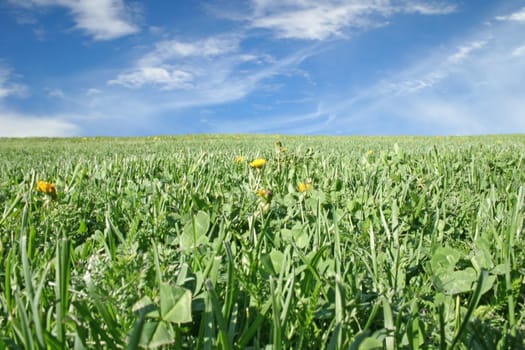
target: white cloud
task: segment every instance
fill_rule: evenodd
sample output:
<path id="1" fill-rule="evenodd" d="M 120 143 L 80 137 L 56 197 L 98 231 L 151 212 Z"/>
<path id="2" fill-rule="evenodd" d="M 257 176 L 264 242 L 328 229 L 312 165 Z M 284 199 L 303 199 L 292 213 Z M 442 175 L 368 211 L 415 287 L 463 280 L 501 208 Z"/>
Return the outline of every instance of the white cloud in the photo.
<path id="1" fill-rule="evenodd" d="M 509 15 L 503 16 L 497 16 L 496 19 L 500 21 L 510 21 L 521 22 L 525 22 L 525 7 L 524 7 L 519 10 Z"/>
<path id="2" fill-rule="evenodd" d="M 86 95 L 89 96 L 96 95 L 101 93 L 102 91 L 98 89 L 94 88 L 89 88 L 88 90 L 87 88 Z"/>
<path id="3" fill-rule="evenodd" d="M 301 130 L 313 133 L 375 134 L 379 131 L 394 134 L 448 134 L 525 133 L 525 90 L 521 79 L 525 73 L 525 61 L 517 57 L 524 54 L 520 24 L 499 22 L 470 38 L 464 38 L 456 49 L 446 50 L 441 46 L 414 61 L 411 66 L 351 93 L 331 93 L 319 98 L 324 108 L 310 110 L 287 118 L 300 121 Z M 280 123 L 270 118 L 270 125 L 282 125 L 282 133 L 296 133 L 294 123 Z M 257 128 L 241 124 L 240 128 L 258 132 Z"/>
<path id="4" fill-rule="evenodd" d="M 149 84 L 158 85 L 163 89 L 167 90 L 176 89 L 182 89 L 191 87 L 192 74 L 181 70 L 156 67 L 141 67 L 130 72 L 120 74 L 116 79 L 108 81 L 108 85 L 121 85 L 130 88 L 138 88 Z"/>
<path id="5" fill-rule="evenodd" d="M 92 97 L 91 110 L 97 110 L 106 115 L 122 115 L 139 124 L 144 122 L 144 129 L 160 116 L 167 115 L 171 118 L 185 118 L 181 111 L 191 108 L 203 108 L 208 106 L 219 105 L 240 100 L 259 89 L 265 89 L 262 82 L 280 74 L 287 73 L 295 68 L 307 57 L 315 53 L 315 46 L 305 49 L 296 51 L 287 56 L 276 58 L 253 52 L 229 52 L 215 57 L 187 56 L 160 62 L 155 70 L 156 74 L 144 74 L 144 67 L 138 66 L 138 62 L 143 62 L 142 57 L 138 57 L 134 67 L 120 75 L 113 81 L 107 83 L 111 86 L 120 83 L 124 83 L 126 87 L 137 87 L 133 89 L 107 89 L 104 93 Z M 184 72 L 191 72 L 192 78 L 190 87 L 168 89 L 170 82 L 169 67 L 177 67 L 182 65 Z M 187 122 L 182 122 L 181 127 L 187 130 L 198 130 L 203 125 L 195 125 L 192 120 Z M 125 104 L 118 103 L 123 100 L 130 101 Z M 146 79 L 146 76 L 156 78 Z M 169 71 L 165 73 L 162 69 Z"/>
<path id="6" fill-rule="evenodd" d="M 217 104 L 234 101 L 243 98 L 256 89 L 261 81 L 280 73 L 289 68 L 294 68 L 305 57 L 311 54 L 308 50 L 301 50 L 279 60 L 265 53 L 261 54 L 247 50 L 240 52 L 241 33 L 226 33 L 192 41 L 164 40 L 154 44 L 152 50 L 137 58 L 131 67 L 120 74 L 114 79 L 107 81 L 108 85 L 119 85 L 129 88 L 144 88 L 153 86 L 160 90 L 169 91 L 173 93 L 164 101 L 158 101 L 154 103 L 156 109 L 174 110 L 184 108 Z M 156 99 L 163 99 L 162 95 Z"/>
<path id="7" fill-rule="evenodd" d="M 404 2 L 385 0 L 366 0 L 347 1 L 327 0 L 323 1 L 311 0 L 252 0 L 252 14 L 249 19 L 251 27 L 268 29 L 272 31 L 280 38 L 293 39 L 322 40 L 330 37 L 343 35 L 346 28 L 363 29 L 373 28 L 384 24 L 384 19 L 396 13 L 418 13 L 424 15 L 438 15 L 451 13 L 456 10 L 456 6 L 448 4 L 432 4 L 419 1 Z"/>
<path id="8" fill-rule="evenodd" d="M 475 52 L 484 49 L 489 42 L 489 39 L 481 40 L 477 39 L 464 43 L 451 53 L 442 53 L 438 58 L 434 58 L 431 65 L 425 62 L 422 64 L 416 64 L 410 69 L 399 73 L 395 79 L 388 79 L 384 80 L 377 86 L 377 90 L 385 94 L 389 94 L 399 96 L 404 95 L 413 94 L 421 90 L 428 89 L 435 87 L 451 75 L 458 74 L 458 66 L 468 61 Z"/>
<path id="9" fill-rule="evenodd" d="M 80 134 L 80 130 L 78 126 L 65 120 L 69 117 L 63 116 L 30 116 L 13 112 L 5 111 L 0 110 L 0 124 L 3 128 L 0 128 L 0 137 L 57 137 L 74 136 Z"/>
<path id="10" fill-rule="evenodd" d="M 57 116 L 35 115 L 21 113 L 5 108 L 3 103 L 6 98 L 12 96 L 24 97 L 27 88 L 23 85 L 10 83 L 12 74 L 10 69 L 0 65 L 0 137 L 7 137 L 54 136 L 72 136 L 80 133 L 80 128 L 74 124 L 68 121 L 71 116 L 61 115 Z M 57 89 L 48 90 L 48 96 L 59 97 L 64 97 L 63 91 Z"/>
<path id="11" fill-rule="evenodd" d="M 265 28 L 275 31 L 278 37 L 286 38 L 321 40 L 331 36 L 342 35 L 341 29 L 349 24 L 351 14 L 345 7 L 327 6 L 318 6 L 310 8 L 274 14 L 254 19 L 251 24 L 254 28 Z"/>
<path id="12" fill-rule="evenodd" d="M 122 0 L 9 0 L 13 4 L 27 8 L 36 7 L 46 7 L 57 6 L 64 7 L 70 10 L 76 24 L 75 27 L 92 35 L 95 40 L 110 40 L 137 32 L 140 29 L 129 19 L 130 15 L 130 11 L 126 8 Z"/>
<path id="13" fill-rule="evenodd" d="M 156 43 L 154 50 L 143 57 L 139 60 L 138 65 L 145 66 L 154 66 L 172 60 L 187 57 L 217 57 L 229 53 L 238 51 L 239 47 L 239 37 L 232 35 L 219 35 L 200 40 L 185 42 L 174 40 L 166 40 Z"/>
<path id="14" fill-rule="evenodd" d="M 49 97 L 63 99 L 65 98 L 65 94 L 64 93 L 61 89 L 56 89 L 57 88 L 53 89 L 48 89 L 47 92 Z"/>
<path id="15" fill-rule="evenodd" d="M 119 85 L 130 88 L 140 88 L 145 86 L 152 85 L 162 90 L 170 90 L 195 88 L 201 90 L 218 83 L 223 83 L 232 73 L 235 66 L 243 62 L 260 60 L 265 62 L 267 56 L 259 57 L 251 54 L 248 60 L 247 54 L 238 54 L 239 49 L 240 35 L 234 34 L 221 34 L 194 41 L 164 40 L 155 43 L 151 51 L 136 59 L 132 67 L 120 74 L 114 79 L 107 81 L 108 85 Z"/>
<path id="16" fill-rule="evenodd" d="M 512 55 L 518 57 L 525 56 L 525 45 L 521 45 L 523 46 L 518 47 L 513 50 Z"/>
<path id="17" fill-rule="evenodd" d="M 24 96 L 27 90 L 26 86 L 19 84 L 10 82 L 11 74 L 11 70 L 1 65 L 0 66 L 0 100 L 12 96 L 20 97 Z"/>
<path id="18" fill-rule="evenodd" d="M 412 1 L 405 4 L 402 8 L 402 12 L 411 13 L 418 13 L 424 15 L 443 15 L 455 12 L 457 10 L 457 6 L 454 4 L 425 3 L 417 1 Z"/>
<path id="19" fill-rule="evenodd" d="M 431 88 L 448 76 L 448 72 L 444 70 L 435 70 L 421 75 L 414 78 L 413 76 L 409 76 L 405 79 L 401 78 L 401 79 L 392 81 L 390 80 L 384 81 L 380 89 L 393 95 L 404 95 L 411 94 L 416 92 L 427 88 Z"/>
<path id="20" fill-rule="evenodd" d="M 484 40 L 477 40 L 462 46 L 458 48 L 457 52 L 449 56 L 448 59 L 449 62 L 457 64 L 465 60 L 473 51 L 481 49 L 485 47 L 488 41 Z"/>

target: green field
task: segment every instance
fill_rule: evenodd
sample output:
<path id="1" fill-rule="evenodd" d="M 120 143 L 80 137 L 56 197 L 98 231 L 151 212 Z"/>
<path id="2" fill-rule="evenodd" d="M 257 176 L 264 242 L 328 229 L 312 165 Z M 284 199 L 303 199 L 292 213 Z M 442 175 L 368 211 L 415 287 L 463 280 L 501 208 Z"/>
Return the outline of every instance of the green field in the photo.
<path id="1" fill-rule="evenodd" d="M 136 138 L 0 139 L 0 256 L 0 348 L 50 349 L 147 348 L 235 349 L 524 349 L 525 332 L 525 224 L 525 134 L 477 137 L 296 137 L 277 135 L 190 136 Z M 55 185 L 56 194 L 39 191 L 38 180 Z M 258 157 L 268 161 L 260 168 L 251 168 L 249 163 Z"/>

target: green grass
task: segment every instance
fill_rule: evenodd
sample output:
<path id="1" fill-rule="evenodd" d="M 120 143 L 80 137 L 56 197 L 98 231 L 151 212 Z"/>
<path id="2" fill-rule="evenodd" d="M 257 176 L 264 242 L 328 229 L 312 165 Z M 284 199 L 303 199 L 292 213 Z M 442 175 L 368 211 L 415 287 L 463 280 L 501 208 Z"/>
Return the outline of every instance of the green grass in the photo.
<path id="1" fill-rule="evenodd" d="M 470 137 L 306 137 L 247 135 L 203 135 L 178 137 L 43 139 L 0 139 L 0 257 L 0 348 L 55 349 L 136 348 L 265 349 L 512 349 L 525 348 L 525 246 L 524 239 L 525 135 Z M 38 179 L 56 184 L 56 198 L 35 190 Z M 268 160 L 262 169 L 251 169 L 247 162 L 260 157 Z M 270 190 L 271 200 L 256 195 L 258 189 Z M 297 192 L 299 182 L 312 184 L 306 192 Z M 287 151 L 277 153 L 276 140 L 282 141 Z M 246 161 L 234 163 L 235 156 L 243 156 Z"/>

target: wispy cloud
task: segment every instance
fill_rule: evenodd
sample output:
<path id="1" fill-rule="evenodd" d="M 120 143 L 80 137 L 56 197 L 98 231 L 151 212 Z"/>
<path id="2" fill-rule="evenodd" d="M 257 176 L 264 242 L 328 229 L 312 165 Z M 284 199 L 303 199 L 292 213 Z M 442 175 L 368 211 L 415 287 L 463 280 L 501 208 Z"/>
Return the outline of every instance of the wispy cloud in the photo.
<path id="1" fill-rule="evenodd" d="M 193 78 L 192 74 L 175 68 L 169 69 L 170 68 L 152 67 L 140 67 L 126 73 L 119 74 L 116 79 L 107 81 L 109 85 L 120 85 L 131 88 L 139 88 L 145 85 L 151 84 L 160 86 L 163 90 L 182 89 L 191 87 L 191 82 Z"/>
<path id="2" fill-rule="evenodd" d="M 61 89 L 54 88 L 52 89 L 47 89 L 47 93 L 49 97 L 61 99 L 67 98 L 66 97 L 64 93 Z"/>
<path id="3" fill-rule="evenodd" d="M 156 43 L 154 49 L 139 60 L 137 65 L 144 66 L 152 66 L 164 63 L 169 61 L 186 57 L 214 57 L 221 56 L 225 54 L 238 51 L 239 49 L 240 36 L 232 34 L 228 35 L 218 35 L 195 41 L 165 40 Z"/>
<path id="4" fill-rule="evenodd" d="M 502 16 L 497 16 L 496 19 L 500 21 L 508 21 L 521 22 L 525 22 L 525 7 L 524 7 L 519 10 L 511 14 Z"/>
<path id="5" fill-rule="evenodd" d="M 469 59 L 473 52 L 485 48 L 489 41 L 477 39 L 462 44 L 457 49 L 442 53 L 432 60 L 432 64 L 427 64 L 428 60 L 420 64 L 416 64 L 410 69 L 398 73 L 396 77 L 383 80 L 375 89 L 381 94 L 386 94 L 394 96 L 398 96 L 414 94 L 421 90 L 430 89 L 436 86 L 455 72 L 457 73 L 457 69 L 461 64 Z"/>
<path id="6" fill-rule="evenodd" d="M 406 1 L 405 3 L 400 5 L 398 11 L 408 13 L 418 13 L 424 15 L 444 15 L 452 13 L 457 10 L 457 5 L 453 4 L 445 3 L 431 3 L 419 1 Z"/>
<path id="7" fill-rule="evenodd" d="M 120 85 L 130 88 L 137 88 L 148 85 L 155 86 L 163 90 L 198 88 L 206 84 L 206 80 L 217 79 L 219 75 L 228 74 L 235 65 L 247 59 L 238 53 L 240 36 L 231 34 L 232 35 L 218 35 L 194 41 L 164 40 L 155 43 L 151 51 L 138 58 L 131 68 L 120 74 L 114 79 L 108 81 L 108 85 Z"/>
<path id="8" fill-rule="evenodd" d="M 102 93 L 102 91 L 98 89 L 94 88 L 90 88 L 88 89 L 87 89 L 85 93 L 86 93 L 87 97 L 88 96 L 96 95 Z"/>
<path id="9" fill-rule="evenodd" d="M 26 97 L 27 89 L 25 85 L 12 83 L 11 80 L 13 75 L 12 70 L 0 64 L 0 125 L 3 125 L 0 129 L 0 137 L 17 137 L 40 136 L 70 136 L 78 134 L 80 130 L 74 123 L 67 121 L 70 117 L 65 115 L 61 116 L 41 116 L 17 112 L 12 110 L 5 106 L 6 100 L 10 97 L 17 97 L 22 98 Z M 53 95 L 59 94 L 61 90 L 50 90 L 48 94 Z"/>
<path id="10" fill-rule="evenodd" d="M 156 100 L 154 109 L 175 110 L 185 108 L 220 104 L 244 98 L 258 87 L 260 82 L 264 80 L 285 72 L 293 71 L 302 60 L 312 54 L 312 50 L 307 48 L 281 58 L 277 59 L 265 53 L 252 52 L 240 50 L 241 34 L 235 33 L 217 35 L 193 41 L 165 40 L 154 44 L 151 51 L 137 58 L 130 68 L 107 82 L 111 86 L 119 85 L 129 88 L 145 88 L 149 86 L 159 90 L 172 91 L 169 95 L 157 94 L 151 97 Z"/>
<path id="11" fill-rule="evenodd" d="M 108 40 L 113 39 L 134 33 L 140 30 L 131 20 L 131 12 L 124 4 L 122 0 L 8 0 L 11 4 L 29 9 L 35 7 L 47 7 L 58 6 L 68 8 L 76 24 L 76 28 L 85 32 L 92 36 L 96 40 Z"/>
<path id="12" fill-rule="evenodd" d="M 523 45 L 518 47 L 517 47 L 513 50 L 512 55 L 518 57 L 525 56 L 525 45 Z"/>
<path id="13" fill-rule="evenodd" d="M 456 64 L 460 63 L 466 59 L 473 51 L 481 49 L 486 46 L 487 42 L 486 40 L 476 40 L 474 41 L 466 44 L 458 48 L 457 52 L 449 56 L 448 59 L 449 62 Z"/>
<path id="14" fill-rule="evenodd" d="M 15 96 L 20 97 L 24 96 L 27 90 L 26 86 L 21 84 L 15 83 L 11 81 L 11 69 L 8 68 L 0 64 L 0 100 L 6 98 L 10 96 Z"/>
<path id="15" fill-rule="evenodd" d="M 301 113 L 285 116 L 282 121 L 278 118 L 269 118 L 269 123 L 240 124 L 225 121 L 221 125 L 237 126 L 237 132 L 248 131 L 260 132 L 267 127 L 284 133 L 373 134 L 380 130 L 392 134 L 471 134 L 525 132 L 525 92 L 521 80 L 525 70 L 525 62 L 520 57 L 525 51 L 520 45 L 522 29 L 520 24 L 501 23 L 458 41 L 448 49 L 441 46 L 421 57 L 410 66 L 358 90 L 354 90 L 347 93 L 331 93 L 320 97 L 318 105 Z"/>
<path id="16" fill-rule="evenodd" d="M 314 40 L 323 40 L 330 37 L 345 35 L 345 29 L 368 29 L 383 25 L 386 18 L 397 13 L 418 13 L 422 15 L 438 15 L 451 13 L 456 10 L 456 6 L 445 3 L 432 3 L 417 1 L 366 0 L 346 1 L 328 0 L 324 1 L 308 0 L 252 0 L 252 14 L 248 19 L 252 28 L 261 28 L 273 31 L 278 38 Z"/>

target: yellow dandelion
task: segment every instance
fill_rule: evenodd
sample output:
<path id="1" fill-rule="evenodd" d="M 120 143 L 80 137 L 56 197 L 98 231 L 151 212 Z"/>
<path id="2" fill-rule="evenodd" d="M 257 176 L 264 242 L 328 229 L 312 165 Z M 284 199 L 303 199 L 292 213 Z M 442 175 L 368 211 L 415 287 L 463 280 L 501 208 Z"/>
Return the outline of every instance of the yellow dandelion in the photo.
<path id="1" fill-rule="evenodd" d="M 237 163 L 239 163 L 244 162 L 245 158 L 241 156 L 237 156 L 234 158 L 234 162 Z"/>
<path id="2" fill-rule="evenodd" d="M 263 167 L 266 163 L 266 160 L 262 158 L 258 158 L 249 163 L 249 166 L 253 168 L 257 168 L 259 169 Z"/>
<path id="3" fill-rule="evenodd" d="M 256 195 L 258 196 L 267 202 L 270 202 L 273 196 L 273 194 L 270 190 L 264 189 L 260 189 L 256 191 Z"/>
<path id="4" fill-rule="evenodd" d="M 311 180 L 307 180 L 306 182 L 301 182 L 299 183 L 297 188 L 298 192 L 302 192 L 301 193 L 306 191 L 310 191 L 312 188 Z"/>
<path id="5" fill-rule="evenodd" d="M 373 150 L 368 150 L 367 152 L 367 156 L 369 156 L 373 154 Z"/>
<path id="6" fill-rule="evenodd" d="M 39 180 L 38 182 L 37 180 L 37 185 L 36 187 L 37 191 L 38 191 L 51 196 L 54 197 L 56 196 L 56 189 L 54 184 L 47 182 Z"/>

